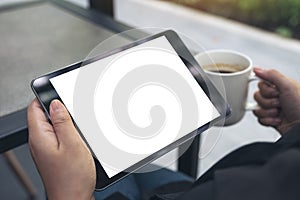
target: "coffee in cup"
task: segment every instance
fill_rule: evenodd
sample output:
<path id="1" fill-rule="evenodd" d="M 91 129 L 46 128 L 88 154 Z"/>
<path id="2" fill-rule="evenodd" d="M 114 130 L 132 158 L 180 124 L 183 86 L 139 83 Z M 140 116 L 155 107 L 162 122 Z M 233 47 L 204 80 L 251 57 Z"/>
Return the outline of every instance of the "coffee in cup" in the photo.
<path id="1" fill-rule="evenodd" d="M 208 64 L 201 67 L 204 69 L 204 70 L 213 72 L 218 73 L 223 73 L 227 74 L 229 73 L 233 73 L 243 70 L 243 67 L 239 66 L 241 65 L 235 64 L 220 63 L 216 63 L 214 64 Z"/>
<path id="2" fill-rule="evenodd" d="M 225 126 L 232 125 L 238 122 L 242 119 L 244 115 L 246 110 L 252 110 L 258 107 L 256 103 L 248 103 L 247 100 L 249 83 L 254 80 L 259 80 L 253 75 L 252 70 L 253 66 L 252 61 L 249 57 L 241 53 L 235 51 L 227 50 L 212 50 L 210 51 L 206 51 L 202 53 L 197 54 L 195 58 L 199 64 L 204 70 L 209 79 L 213 82 L 219 91 L 224 97 L 226 99 L 232 110 L 232 114 L 226 119 L 224 124 Z"/>

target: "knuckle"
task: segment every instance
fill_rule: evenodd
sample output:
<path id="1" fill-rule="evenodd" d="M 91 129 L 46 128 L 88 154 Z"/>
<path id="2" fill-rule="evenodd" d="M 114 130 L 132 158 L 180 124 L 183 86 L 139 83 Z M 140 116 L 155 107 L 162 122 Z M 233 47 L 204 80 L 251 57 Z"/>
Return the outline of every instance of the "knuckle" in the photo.
<path id="1" fill-rule="evenodd" d="M 269 72 L 269 73 L 273 75 L 278 74 L 278 71 L 274 69 L 270 69 Z"/>
<path id="2" fill-rule="evenodd" d="M 263 94 L 268 97 L 271 97 L 272 95 L 272 89 L 266 88 L 263 90 Z"/>
<path id="3" fill-rule="evenodd" d="M 70 121 L 70 117 L 64 112 L 62 112 L 58 113 L 54 118 L 53 121 L 53 125 L 57 126 L 58 125 L 65 124 L 65 123 Z"/>
<path id="4" fill-rule="evenodd" d="M 276 96 L 276 90 L 275 92 L 274 88 L 272 88 L 263 83 L 261 87 L 260 86 L 260 91 L 262 96 L 268 98 L 275 96 Z"/>
<path id="5" fill-rule="evenodd" d="M 264 82 L 260 81 L 258 83 L 258 87 L 260 90 L 263 86 L 263 83 Z"/>
<path id="6" fill-rule="evenodd" d="M 255 110 L 252 112 L 256 115 L 254 116 L 261 117 L 261 109 L 257 109 L 259 110 Z"/>
<path id="7" fill-rule="evenodd" d="M 265 125 L 263 120 L 261 119 L 263 118 L 258 118 L 258 122 L 262 125 Z"/>
<path id="8" fill-rule="evenodd" d="M 254 99 L 257 101 L 259 101 L 260 91 L 256 91 L 254 94 Z"/>
<path id="9" fill-rule="evenodd" d="M 270 126 L 270 125 L 268 121 L 268 119 L 264 118 L 260 118 L 259 121 L 259 123 L 265 126 Z"/>
<path id="10" fill-rule="evenodd" d="M 272 109 L 268 110 L 268 116 L 269 116 L 273 117 L 277 115 L 277 110 L 275 109 Z"/>
<path id="11" fill-rule="evenodd" d="M 268 100 L 263 98 L 260 92 L 259 92 L 255 94 L 254 97 L 255 100 L 259 105 L 260 106 L 264 108 L 268 107 L 268 101 L 267 103 Z"/>

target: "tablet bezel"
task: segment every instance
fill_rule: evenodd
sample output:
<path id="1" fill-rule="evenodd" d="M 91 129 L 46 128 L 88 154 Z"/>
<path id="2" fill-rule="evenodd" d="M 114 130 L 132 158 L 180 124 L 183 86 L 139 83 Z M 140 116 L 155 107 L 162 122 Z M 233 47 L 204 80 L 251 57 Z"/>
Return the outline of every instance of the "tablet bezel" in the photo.
<path id="1" fill-rule="evenodd" d="M 51 78 L 68 72 L 109 56 L 131 48 L 146 42 L 162 36 L 165 36 L 185 65 L 191 73 L 199 85 L 219 112 L 220 116 L 181 138 L 144 159 L 125 170 L 110 178 L 109 179 L 100 163 L 94 158 L 97 172 L 97 179 L 96 190 L 101 190 L 131 173 L 177 147 L 187 141 L 206 130 L 211 126 L 221 120 L 226 118 L 230 113 L 231 111 L 228 105 L 222 96 L 205 74 L 197 62 L 177 34 L 173 30 L 168 30 L 131 43 L 122 47 L 112 50 L 90 59 L 70 65 L 62 69 L 55 71 L 32 80 L 31 87 L 37 98 L 41 104 L 49 120 L 50 119 L 49 112 L 49 108 L 50 104 L 53 99 L 58 99 L 63 103 L 50 81 Z M 73 119 L 74 124 L 85 142 L 88 145 Z M 91 147 L 90 149 L 93 154 Z"/>

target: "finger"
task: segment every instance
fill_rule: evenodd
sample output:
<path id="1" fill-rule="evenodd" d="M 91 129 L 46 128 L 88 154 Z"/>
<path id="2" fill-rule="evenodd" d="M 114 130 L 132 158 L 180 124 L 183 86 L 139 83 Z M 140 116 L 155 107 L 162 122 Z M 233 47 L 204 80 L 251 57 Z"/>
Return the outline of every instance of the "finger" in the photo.
<path id="1" fill-rule="evenodd" d="M 33 136 L 37 135 L 38 136 L 39 131 L 43 129 L 44 130 L 51 132 L 53 132 L 53 129 L 51 125 L 48 121 L 44 112 L 40 104 L 37 100 L 38 99 L 34 99 L 27 109 L 27 117 L 29 132 L 29 134 Z M 33 131 L 30 131 L 31 130 Z"/>
<path id="2" fill-rule="evenodd" d="M 276 127 L 280 125 L 282 121 L 280 118 L 259 118 L 258 120 L 260 124 L 264 125 L 265 126 L 269 126 Z"/>
<path id="3" fill-rule="evenodd" d="M 275 85 L 271 85 L 265 82 L 265 81 L 261 81 L 258 83 L 258 87 L 262 96 L 266 98 L 272 98 L 277 97 L 279 96 L 279 92 L 276 87 L 272 87 Z"/>
<path id="4" fill-rule="evenodd" d="M 36 121 L 38 119 L 40 121 L 47 121 L 47 119 L 41 106 L 37 99 L 35 98 L 28 107 L 27 112 L 27 117 L 28 121 Z M 28 125 L 33 126 L 38 124 L 31 123 Z"/>
<path id="5" fill-rule="evenodd" d="M 262 79 L 267 81 L 275 85 L 280 90 L 278 91 L 283 91 L 289 88 L 290 87 L 290 83 L 289 79 L 282 74 L 276 70 L 272 69 L 264 69 L 256 67 L 254 69 L 255 74 Z"/>
<path id="6" fill-rule="evenodd" d="M 280 107 L 280 102 L 278 98 L 264 98 L 261 94 L 260 92 L 255 92 L 254 97 L 255 101 L 256 100 L 260 107 L 265 108 L 263 109 L 276 108 Z"/>
<path id="7" fill-rule="evenodd" d="M 68 112 L 63 104 L 58 100 L 53 100 L 50 105 L 50 115 L 54 130 L 57 136 L 59 144 L 59 146 L 64 145 L 70 145 L 75 144 L 78 140 L 79 136 L 80 137 L 75 128 L 71 118 Z"/>
<path id="8" fill-rule="evenodd" d="M 57 140 L 53 129 L 51 125 L 48 121 L 42 108 L 37 99 L 36 99 L 32 101 L 27 110 L 27 116 L 29 135 L 29 143 L 30 145 L 41 146 L 46 145 L 44 144 L 48 142 L 52 145 L 53 145 L 57 144 Z"/>
<path id="9" fill-rule="evenodd" d="M 253 111 L 253 112 L 255 115 L 256 116 L 259 118 L 274 117 L 272 118 L 280 116 L 279 115 L 279 110 L 276 108 L 272 108 L 270 109 L 258 109 Z"/>

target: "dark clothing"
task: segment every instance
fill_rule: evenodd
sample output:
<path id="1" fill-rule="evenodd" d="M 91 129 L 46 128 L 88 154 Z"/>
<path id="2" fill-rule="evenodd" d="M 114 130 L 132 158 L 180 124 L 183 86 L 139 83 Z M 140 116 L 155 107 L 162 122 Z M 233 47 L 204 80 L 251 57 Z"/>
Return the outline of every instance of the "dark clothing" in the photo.
<path id="1" fill-rule="evenodd" d="M 117 200 L 121 199 L 122 200 L 126 199 L 133 200 L 149 199 L 153 195 L 153 191 L 155 188 L 159 188 L 159 191 L 155 191 L 155 193 L 162 193 L 160 192 L 169 193 L 174 193 L 174 191 L 182 191 L 186 190 L 194 183 L 194 179 L 182 173 L 173 171 L 165 168 L 162 168 L 156 165 L 151 164 L 144 167 L 143 169 L 144 173 L 134 173 L 120 180 L 104 190 L 95 192 L 94 196 L 96 200 L 111 199 Z"/>
<path id="2" fill-rule="evenodd" d="M 174 199 L 186 199 L 190 200 L 197 199 L 205 200 L 209 199 L 216 200 L 222 199 L 231 200 L 266 200 L 270 199 L 275 200 L 287 200 L 300 199 L 300 124 L 286 133 L 275 143 L 269 143 L 263 142 L 250 144 L 236 150 L 226 156 L 217 163 L 199 179 L 188 189 L 182 192 L 181 194 L 171 198 L 171 193 L 167 193 L 154 194 L 151 199 L 167 200 Z M 174 191 L 176 194 L 178 191 Z"/>
<path id="3" fill-rule="evenodd" d="M 141 189 L 140 193 L 132 197 L 133 192 L 129 191 L 121 193 L 116 193 L 109 199 L 139 199 L 141 198 L 149 200 L 192 200 L 196 199 L 203 200 L 267 200 L 287 200 L 300 199 L 300 124 L 286 133 L 275 143 L 265 142 L 260 142 L 247 145 L 236 150 L 227 155 L 212 167 L 202 176 L 197 181 L 193 182 L 183 176 L 171 174 L 170 172 L 162 170 L 144 175 L 141 175 L 144 184 L 151 177 L 149 182 L 152 182 L 148 188 L 152 188 L 158 182 L 162 181 L 159 187 L 148 191 Z M 133 185 L 138 183 L 134 176 L 131 176 L 133 184 L 120 184 L 117 188 L 125 186 L 127 190 L 134 189 Z M 159 181 L 153 181 L 154 175 L 158 175 Z M 174 181 L 168 181 L 168 174 Z M 131 181 L 127 177 L 127 181 Z M 129 193 L 132 193 L 130 197 Z"/>

